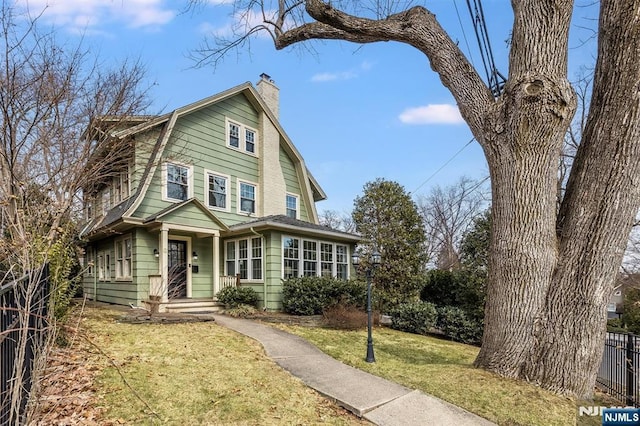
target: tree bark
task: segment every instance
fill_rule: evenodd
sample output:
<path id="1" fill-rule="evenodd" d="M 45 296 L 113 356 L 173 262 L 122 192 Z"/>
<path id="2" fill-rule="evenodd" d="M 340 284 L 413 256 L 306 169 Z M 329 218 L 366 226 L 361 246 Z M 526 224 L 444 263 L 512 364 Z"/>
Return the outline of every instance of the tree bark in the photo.
<path id="1" fill-rule="evenodd" d="M 557 166 L 564 135 L 576 108 L 576 97 L 566 78 L 568 30 L 572 7 L 566 4 L 534 1 L 514 2 L 515 21 L 510 59 L 509 80 L 493 114 L 486 116 L 487 125 L 480 134 L 473 134 L 481 141 L 490 169 L 492 185 L 492 235 L 490 247 L 485 327 L 481 350 L 474 364 L 508 377 L 520 377 L 526 363 L 534 351 L 535 341 L 534 331 L 557 260 L 556 235 L 556 202 Z M 550 56 L 553 51 L 553 65 L 541 59 L 539 55 Z"/>
<path id="2" fill-rule="evenodd" d="M 602 0 L 600 16 L 600 35 L 591 106 L 588 119 L 558 218 L 559 260 L 541 312 L 539 326 L 535 331 L 536 345 L 524 371 L 524 376 L 556 392 L 572 394 L 587 398 L 591 396 L 602 352 L 606 327 L 606 305 L 611 295 L 635 214 L 640 207 L 640 60 L 640 1 Z"/>

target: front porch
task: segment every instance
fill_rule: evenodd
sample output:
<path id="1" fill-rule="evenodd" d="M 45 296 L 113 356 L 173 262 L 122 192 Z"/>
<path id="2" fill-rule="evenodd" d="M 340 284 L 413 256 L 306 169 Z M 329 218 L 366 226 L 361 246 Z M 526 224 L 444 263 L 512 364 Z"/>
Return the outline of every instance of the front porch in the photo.
<path id="1" fill-rule="evenodd" d="M 218 302 L 215 293 L 210 297 L 181 297 L 179 296 L 173 297 L 169 293 L 167 299 L 163 300 L 165 293 L 161 290 L 157 290 L 163 287 L 161 284 L 157 285 L 157 281 L 161 282 L 161 275 L 150 276 L 151 288 L 157 289 L 150 291 L 150 296 L 148 300 L 143 300 L 144 305 L 150 312 L 183 313 L 202 313 L 219 312 L 224 308 L 224 304 Z M 233 276 L 220 276 L 219 279 L 220 290 L 227 287 L 236 287 L 240 285 L 240 274 Z"/>

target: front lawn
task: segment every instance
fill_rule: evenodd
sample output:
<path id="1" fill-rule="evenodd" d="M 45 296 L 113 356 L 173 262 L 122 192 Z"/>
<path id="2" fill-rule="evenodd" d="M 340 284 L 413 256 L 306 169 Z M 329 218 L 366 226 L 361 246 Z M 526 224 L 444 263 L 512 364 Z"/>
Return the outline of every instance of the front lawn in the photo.
<path id="1" fill-rule="evenodd" d="M 370 364 L 365 362 L 367 331 L 351 331 L 283 325 L 281 328 L 298 335 L 313 343 L 326 353 L 347 364 L 414 389 L 420 390 L 466 409 L 501 425 L 570 425 L 576 423 L 576 401 L 561 397 L 534 386 L 519 381 L 502 378 L 471 366 L 479 348 L 430 337 L 406 333 L 380 327 L 374 329 L 374 343 L 376 362 Z M 588 419 L 582 418 L 583 424 L 600 424 L 599 418 Z M 583 403 L 587 405 L 601 405 L 592 403 Z"/>
<path id="2" fill-rule="evenodd" d="M 311 424 L 353 425 L 368 424 L 328 401 L 283 370 L 265 355 L 262 346 L 253 340 L 210 322 L 201 322 L 178 324 L 131 324 L 118 322 L 123 313 L 103 308 L 86 308 L 80 327 L 100 351 L 98 370 L 94 386 L 104 419 L 99 424 L 224 425 L 234 424 L 251 425 Z"/>

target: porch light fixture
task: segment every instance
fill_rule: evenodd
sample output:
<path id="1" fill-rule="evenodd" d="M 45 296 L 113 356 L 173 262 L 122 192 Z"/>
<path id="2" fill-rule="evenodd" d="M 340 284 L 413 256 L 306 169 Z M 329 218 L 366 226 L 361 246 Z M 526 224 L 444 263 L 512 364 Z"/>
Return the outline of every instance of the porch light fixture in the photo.
<path id="1" fill-rule="evenodd" d="M 155 258 L 159 258 L 159 252 L 157 248 L 155 249 L 154 249 L 153 253 Z"/>
<path id="2" fill-rule="evenodd" d="M 369 262 L 366 267 L 367 289 L 367 324 L 368 334 L 367 345 L 366 362 L 371 363 L 375 362 L 372 334 L 372 318 L 371 295 L 371 284 L 373 271 L 381 262 L 381 255 L 377 250 L 375 250 L 369 257 Z M 360 264 L 360 255 L 356 252 L 354 252 L 351 257 L 352 263 L 356 269 Z"/>
<path id="3" fill-rule="evenodd" d="M 196 252 L 194 251 L 192 254 L 192 258 L 195 262 L 196 261 L 198 260 L 198 256 Z"/>

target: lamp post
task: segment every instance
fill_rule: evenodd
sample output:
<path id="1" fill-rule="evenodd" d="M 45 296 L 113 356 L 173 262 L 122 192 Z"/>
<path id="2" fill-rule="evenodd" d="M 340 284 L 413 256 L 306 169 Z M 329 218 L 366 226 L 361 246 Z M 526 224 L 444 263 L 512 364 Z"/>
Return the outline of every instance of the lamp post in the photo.
<path id="1" fill-rule="evenodd" d="M 373 269 L 381 263 L 381 254 L 376 250 L 371 254 L 370 261 L 366 267 L 367 290 L 367 328 L 368 332 L 367 345 L 366 362 L 371 363 L 375 362 L 372 334 L 372 317 L 371 294 L 371 285 Z M 360 255 L 354 252 L 352 256 L 352 263 L 356 268 L 360 263 Z"/>

